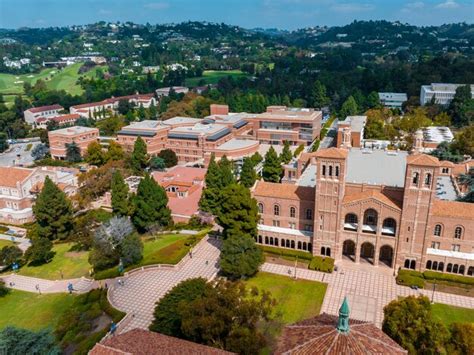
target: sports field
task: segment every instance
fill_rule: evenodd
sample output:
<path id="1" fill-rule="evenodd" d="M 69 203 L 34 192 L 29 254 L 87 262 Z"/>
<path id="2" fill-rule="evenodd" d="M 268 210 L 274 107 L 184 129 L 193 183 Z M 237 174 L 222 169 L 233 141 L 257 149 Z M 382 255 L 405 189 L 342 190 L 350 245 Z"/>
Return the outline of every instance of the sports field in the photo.
<path id="1" fill-rule="evenodd" d="M 82 65 L 82 63 L 77 63 L 61 69 L 51 68 L 45 69 L 36 74 L 31 74 L 17 75 L 0 73 L 0 94 L 23 94 L 23 85 L 26 81 L 33 85 L 40 79 L 44 81 L 49 89 L 56 90 L 64 90 L 73 95 L 78 95 L 82 94 L 83 90 L 77 83 L 78 78 L 82 76 L 93 77 L 96 75 L 98 69 L 101 68 L 105 71 L 107 67 L 95 67 L 91 70 L 83 74 L 79 74 L 79 69 Z"/>
<path id="2" fill-rule="evenodd" d="M 215 71 L 213 70 L 203 71 L 203 76 L 199 77 L 190 78 L 186 79 L 186 86 L 191 87 L 201 85 L 200 81 L 203 80 L 204 84 L 202 85 L 214 84 L 218 83 L 219 80 L 224 77 L 230 76 L 234 78 L 248 77 L 249 75 L 239 70 Z"/>

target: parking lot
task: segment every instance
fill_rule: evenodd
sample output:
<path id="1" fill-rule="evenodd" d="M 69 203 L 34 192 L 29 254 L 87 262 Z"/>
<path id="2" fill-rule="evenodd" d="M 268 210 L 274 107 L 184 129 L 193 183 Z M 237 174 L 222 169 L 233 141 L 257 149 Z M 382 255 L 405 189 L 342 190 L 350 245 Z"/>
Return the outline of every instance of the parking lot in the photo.
<path id="1" fill-rule="evenodd" d="M 38 141 L 34 141 L 27 143 L 19 143 L 11 144 L 9 148 L 6 152 L 0 154 L 0 166 L 28 166 L 33 163 L 33 159 L 31 155 L 31 151 L 33 150 L 36 145 L 41 143 Z"/>

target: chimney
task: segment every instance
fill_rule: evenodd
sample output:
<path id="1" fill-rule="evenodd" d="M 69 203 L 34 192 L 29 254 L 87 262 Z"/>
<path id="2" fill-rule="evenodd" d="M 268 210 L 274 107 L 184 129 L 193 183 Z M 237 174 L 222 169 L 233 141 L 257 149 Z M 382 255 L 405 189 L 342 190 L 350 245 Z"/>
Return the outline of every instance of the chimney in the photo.
<path id="1" fill-rule="evenodd" d="M 210 114 L 213 115 L 228 115 L 229 111 L 229 109 L 228 105 L 212 104 L 210 106 Z"/>

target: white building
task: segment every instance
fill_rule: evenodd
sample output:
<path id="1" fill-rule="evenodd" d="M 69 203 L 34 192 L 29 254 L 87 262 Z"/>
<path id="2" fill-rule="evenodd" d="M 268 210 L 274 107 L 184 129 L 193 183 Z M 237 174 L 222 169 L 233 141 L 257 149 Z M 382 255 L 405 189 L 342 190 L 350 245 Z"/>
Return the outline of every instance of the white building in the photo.
<path id="1" fill-rule="evenodd" d="M 179 94 L 181 93 L 185 94 L 189 92 L 189 88 L 180 86 L 175 86 L 173 87 L 165 87 L 157 89 L 156 92 L 157 97 L 159 98 L 163 96 L 169 96 L 171 89 L 173 89 L 175 93 Z"/>
<path id="2" fill-rule="evenodd" d="M 65 109 L 60 105 L 56 104 L 55 105 L 51 105 L 31 108 L 24 111 L 24 118 L 26 122 L 31 125 L 34 125 L 39 118 L 47 118 L 59 116 L 61 111 Z"/>
<path id="3" fill-rule="evenodd" d="M 434 99 L 437 104 L 445 106 L 448 106 L 454 97 L 457 88 L 466 84 L 457 84 L 437 83 L 433 83 L 430 85 L 422 85 L 420 93 L 420 104 L 425 105 L 429 103 Z M 474 85 L 471 84 L 471 94 L 474 99 Z"/>
<path id="4" fill-rule="evenodd" d="M 402 104 L 407 101 L 407 94 L 405 93 L 383 92 L 380 92 L 378 93 L 379 99 L 380 101 L 383 106 L 389 108 L 396 108 L 401 110 L 402 108 Z"/>

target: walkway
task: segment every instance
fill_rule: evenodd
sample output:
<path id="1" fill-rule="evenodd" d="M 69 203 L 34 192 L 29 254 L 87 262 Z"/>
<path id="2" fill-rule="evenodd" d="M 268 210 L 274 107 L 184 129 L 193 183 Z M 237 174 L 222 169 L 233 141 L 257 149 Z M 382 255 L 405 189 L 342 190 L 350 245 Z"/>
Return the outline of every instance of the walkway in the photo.
<path id="1" fill-rule="evenodd" d="M 146 268 L 133 272 L 123 278 L 123 287 L 117 283 L 109 286 L 109 301 L 116 308 L 127 313 L 127 320 L 122 327 L 119 327 L 119 332 L 123 332 L 135 328 L 142 328 L 147 329 L 153 319 L 153 313 L 156 302 L 178 283 L 184 280 L 197 277 L 203 277 L 207 279 L 211 279 L 217 274 L 220 242 L 212 238 L 206 237 L 194 248 L 191 259 L 188 255 L 176 266 Z"/>
<path id="2" fill-rule="evenodd" d="M 73 286 L 74 293 L 85 293 L 96 287 L 96 282 L 83 277 L 82 278 L 63 280 L 49 280 L 26 276 L 15 274 L 11 274 L 0 277 L 8 287 L 19 290 L 36 293 L 55 293 L 68 292 L 68 285 L 70 282 Z"/>
<path id="3" fill-rule="evenodd" d="M 393 300 L 400 296 L 419 295 L 427 295 L 431 300 L 432 290 L 416 290 L 403 286 L 397 285 L 393 276 L 386 268 L 381 268 L 365 265 L 351 265 L 346 262 L 339 262 L 339 271 L 330 274 L 304 269 L 296 269 L 297 278 L 323 282 L 328 284 L 327 290 L 322 307 L 322 312 L 334 315 L 338 315 L 338 310 L 345 296 L 347 295 L 351 309 L 351 318 L 372 322 L 381 327 L 383 319 L 383 307 Z M 474 298 L 446 293 L 435 292 L 433 302 L 474 309 Z M 288 276 L 289 269 L 294 277 L 294 268 L 288 268 L 288 266 L 265 263 L 262 267 L 262 271 Z"/>

